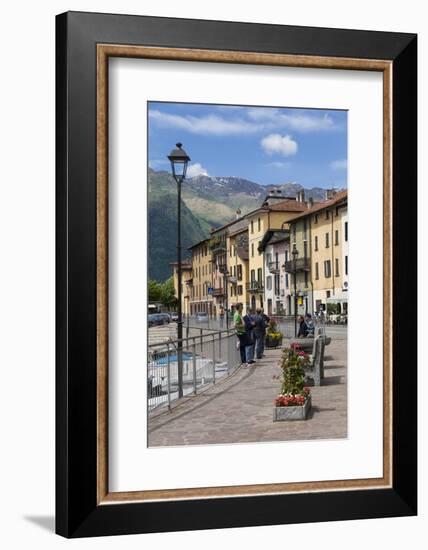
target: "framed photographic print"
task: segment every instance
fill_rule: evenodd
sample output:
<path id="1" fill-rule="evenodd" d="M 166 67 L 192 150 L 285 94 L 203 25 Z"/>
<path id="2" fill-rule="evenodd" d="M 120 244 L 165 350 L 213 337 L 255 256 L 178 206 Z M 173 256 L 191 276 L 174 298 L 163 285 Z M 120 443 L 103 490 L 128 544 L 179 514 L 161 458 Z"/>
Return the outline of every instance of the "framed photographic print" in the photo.
<path id="1" fill-rule="evenodd" d="M 417 509 L 416 387 L 416 35 L 408 34 L 70 12 L 57 16 L 57 432 L 57 533 L 74 537 L 414 515 Z"/>

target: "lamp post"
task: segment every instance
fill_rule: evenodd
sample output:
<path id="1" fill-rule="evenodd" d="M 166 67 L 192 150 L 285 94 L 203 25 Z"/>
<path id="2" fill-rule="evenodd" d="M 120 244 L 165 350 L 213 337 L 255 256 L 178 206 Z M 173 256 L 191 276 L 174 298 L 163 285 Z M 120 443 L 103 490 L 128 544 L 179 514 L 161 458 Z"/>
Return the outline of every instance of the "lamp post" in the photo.
<path id="1" fill-rule="evenodd" d="M 294 278 L 294 319 L 295 333 L 295 337 L 297 337 L 297 258 L 299 253 L 296 247 L 296 243 L 295 245 L 294 243 L 292 253 L 293 258 Z"/>
<path id="2" fill-rule="evenodd" d="M 181 247 L 181 189 L 182 183 L 186 176 L 187 166 L 190 158 L 182 148 L 182 144 L 177 142 L 176 148 L 172 150 L 168 158 L 171 162 L 172 174 L 177 184 L 177 265 L 178 287 L 178 309 L 177 332 L 177 354 L 178 376 L 178 398 L 183 397 L 183 330 L 182 307 L 182 270 Z"/>
<path id="3" fill-rule="evenodd" d="M 229 330 L 229 316 L 228 297 L 228 279 L 229 273 L 227 269 L 226 268 L 223 274 L 224 276 L 225 300 L 226 310 L 226 329 Z"/>

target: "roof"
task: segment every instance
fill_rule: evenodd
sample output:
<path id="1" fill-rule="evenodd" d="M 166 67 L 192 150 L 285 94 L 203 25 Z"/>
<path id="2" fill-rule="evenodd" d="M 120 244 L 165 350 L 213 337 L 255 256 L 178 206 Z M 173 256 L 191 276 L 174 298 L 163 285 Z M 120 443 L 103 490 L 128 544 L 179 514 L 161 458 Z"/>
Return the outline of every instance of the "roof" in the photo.
<path id="1" fill-rule="evenodd" d="M 191 260 L 187 259 L 183 259 L 185 260 L 182 260 L 182 270 L 185 270 L 192 269 L 192 265 Z M 170 265 L 174 267 L 178 265 L 178 262 L 176 261 L 172 261 L 174 262 L 170 262 L 169 266 Z"/>
<path id="2" fill-rule="evenodd" d="M 347 197 L 348 191 L 344 190 L 336 193 L 332 199 L 315 204 L 312 208 L 308 209 L 303 213 L 292 218 L 288 220 L 288 224 L 289 223 L 293 222 L 323 210 L 337 205 L 342 202 L 347 202 Z"/>
<path id="3" fill-rule="evenodd" d="M 206 238 L 188 247 L 187 249 L 190 250 L 199 246 L 206 242 L 209 242 L 210 240 L 210 238 Z"/>
<path id="4" fill-rule="evenodd" d="M 308 209 L 306 202 L 301 202 L 294 200 L 286 200 L 276 204 L 268 206 L 269 210 L 274 211 L 293 211 L 300 212 L 307 211 Z"/>
<path id="5" fill-rule="evenodd" d="M 280 242 L 285 240 L 289 238 L 290 233 L 288 229 L 269 229 L 264 235 L 257 249 L 263 252 L 267 246 L 276 242 Z"/>

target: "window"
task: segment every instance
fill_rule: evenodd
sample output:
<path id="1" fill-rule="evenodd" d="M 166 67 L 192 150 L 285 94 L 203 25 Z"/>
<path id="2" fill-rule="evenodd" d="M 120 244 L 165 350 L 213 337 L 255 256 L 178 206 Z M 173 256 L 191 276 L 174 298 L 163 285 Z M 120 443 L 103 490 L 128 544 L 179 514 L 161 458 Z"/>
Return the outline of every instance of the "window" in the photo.
<path id="1" fill-rule="evenodd" d="M 304 241 L 303 246 L 304 244 L 304 258 L 307 258 L 308 257 L 307 250 L 307 241 Z"/>
<path id="2" fill-rule="evenodd" d="M 309 287 L 308 286 L 308 271 L 305 271 L 304 274 L 304 280 L 305 288 Z"/>
<path id="3" fill-rule="evenodd" d="M 260 284 L 262 281 L 262 268 L 258 268 L 257 273 L 257 279 Z"/>
<path id="4" fill-rule="evenodd" d="M 289 259 L 289 252 L 287 249 L 285 252 L 285 261 L 286 263 Z"/>
<path id="5" fill-rule="evenodd" d="M 325 213 L 325 219 L 328 220 L 329 220 L 329 210 L 326 210 Z"/>
<path id="6" fill-rule="evenodd" d="M 254 243 L 251 243 L 251 256 L 254 257 Z"/>
<path id="7" fill-rule="evenodd" d="M 275 295 L 279 295 L 280 293 L 280 276 L 279 274 L 275 274 L 275 276 L 274 280 L 275 286 L 274 291 Z"/>
<path id="8" fill-rule="evenodd" d="M 261 220 L 262 219 L 258 218 L 258 231 L 262 230 L 261 229 Z"/>
<path id="9" fill-rule="evenodd" d="M 242 280 L 242 265 L 238 265 L 237 268 L 237 278 L 238 280 Z"/>
<path id="10" fill-rule="evenodd" d="M 345 240 L 347 243 L 348 239 L 348 222 L 345 222 L 344 227 L 345 225 Z"/>
<path id="11" fill-rule="evenodd" d="M 266 254 L 266 263 L 268 264 L 272 262 L 272 257 L 271 253 L 267 253 L 269 254 Z"/>
<path id="12" fill-rule="evenodd" d="M 251 233 L 254 233 L 254 222 L 252 219 L 251 224 Z"/>
<path id="13" fill-rule="evenodd" d="M 345 275 L 348 275 L 348 257 L 346 254 L 345 259 Z"/>
<path id="14" fill-rule="evenodd" d="M 238 285 L 237 288 L 237 293 L 238 295 L 242 295 L 243 293 L 243 289 L 242 285 Z"/>
<path id="15" fill-rule="evenodd" d="M 250 277 L 251 281 L 254 281 L 255 279 L 255 271 L 253 268 L 251 271 Z"/>
<path id="16" fill-rule="evenodd" d="M 267 290 L 271 290 L 272 288 L 272 277 L 270 276 L 269 275 L 266 279 L 266 286 Z"/>
<path id="17" fill-rule="evenodd" d="M 326 233 L 325 236 L 325 247 L 328 248 L 329 248 L 330 245 L 329 240 L 329 233 Z"/>
<path id="18" fill-rule="evenodd" d="M 325 262 L 324 260 L 324 274 L 325 278 L 330 278 L 331 276 L 331 262 L 330 260 L 326 260 Z"/>
<path id="19" fill-rule="evenodd" d="M 318 222 L 318 214 L 315 214 L 314 219 L 314 223 L 317 224 Z"/>
<path id="20" fill-rule="evenodd" d="M 326 297 L 328 300 L 331 296 L 331 291 L 326 291 Z"/>
<path id="21" fill-rule="evenodd" d="M 335 260 L 335 276 L 338 277 L 339 275 L 339 260 L 337 257 Z"/>
<path id="22" fill-rule="evenodd" d="M 261 239 L 258 243 L 258 252 L 260 256 L 262 253 L 262 251 L 260 247 L 261 247 Z"/>
<path id="23" fill-rule="evenodd" d="M 285 287 L 288 288 L 289 288 L 289 275 L 287 272 L 285 275 Z"/>
<path id="24" fill-rule="evenodd" d="M 317 261 L 315 264 L 315 279 L 318 280 L 319 280 L 319 264 Z"/>
<path id="25" fill-rule="evenodd" d="M 315 236 L 314 239 L 314 250 L 317 251 L 318 251 L 318 236 Z"/>
<path id="26" fill-rule="evenodd" d="M 338 245 L 339 243 L 339 230 L 336 229 L 335 232 L 335 245 Z"/>

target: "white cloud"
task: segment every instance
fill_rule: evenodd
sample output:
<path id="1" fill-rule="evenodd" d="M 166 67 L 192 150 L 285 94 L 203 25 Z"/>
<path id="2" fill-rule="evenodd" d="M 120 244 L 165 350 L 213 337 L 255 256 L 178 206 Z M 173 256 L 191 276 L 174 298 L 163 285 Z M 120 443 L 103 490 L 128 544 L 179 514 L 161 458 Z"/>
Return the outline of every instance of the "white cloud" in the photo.
<path id="1" fill-rule="evenodd" d="M 266 166 L 280 169 L 281 168 L 286 168 L 291 166 L 289 165 L 293 164 L 291 162 L 287 162 L 273 161 L 274 162 L 267 163 Z"/>
<path id="2" fill-rule="evenodd" d="M 326 131 L 338 129 L 334 122 L 333 118 L 326 113 L 321 115 L 315 114 L 310 114 L 301 111 L 297 111 L 292 114 L 285 113 L 276 108 L 250 108 L 247 112 L 249 118 L 260 123 L 264 122 L 266 126 L 281 128 L 288 128 L 294 131 L 301 132 Z"/>
<path id="3" fill-rule="evenodd" d="M 201 117 L 190 115 L 178 115 L 157 110 L 149 110 L 150 121 L 162 128 L 177 128 L 194 134 L 217 135 L 231 135 L 250 134 L 285 129 L 289 129 L 295 132 L 311 132 L 337 130 L 338 128 L 331 116 L 327 114 L 314 114 L 296 110 L 296 112 L 291 114 L 286 113 L 276 108 L 266 108 L 260 107 L 245 109 L 236 108 L 232 106 L 216 106 L 216 112 Z"/>
<path id="4" fill-rule="evenodd" d="M 150 159 L 149 162 L 149 166 L 153 169 L 155 170 L 160 168 L 165 167 L 170 165 L 170 163 L 166 158 L 165 160 L 161 159 Z"/>
<path id="5" fill-rule="evenodd" d="M 209 175 L 207 170 L 199 163 L 193 163 L 188 166 L 187 173 L 187 177 L 190 177 L 189 178 L 201 175 L 207 176 Z"/>
<path id="6" fill-rule="evenodd" d="M 241 119 L 225 119 L 217 115 L 213 114 L 201 117 L 197 117 L 189 115 L 185 116 L 177 115 L 166 113 L 157 110 L 153 110 L 148 113 L 151 121 L 155 122 L 158 126 L 166 128 L 171 127 L 178 128 L 196 134 L 227 135 L 234 134 L 253 133 L 259 130 L 256 125 L 248 121 Z"/>
<path id="7" fill-rule="evenodd" d="M 285 156 L 289 156 L 297 154 L 298 147 L 297 142 L 292 139 L 291 136 L 287 135 L 283 136 L 279 134 L 270 134 L 263 138 L 260 142 L 263 149 L 266 153 L 270 155 L 275 154 L 279 154 Z"/>
<path id="8" fill-rule="evenodd" d="M 334 170 L 346 170 L 347 168 L 347 160 L 345 159 L 338 159 L 340 160 L 335 160 L 330 163 L 330 168 Z"/>

